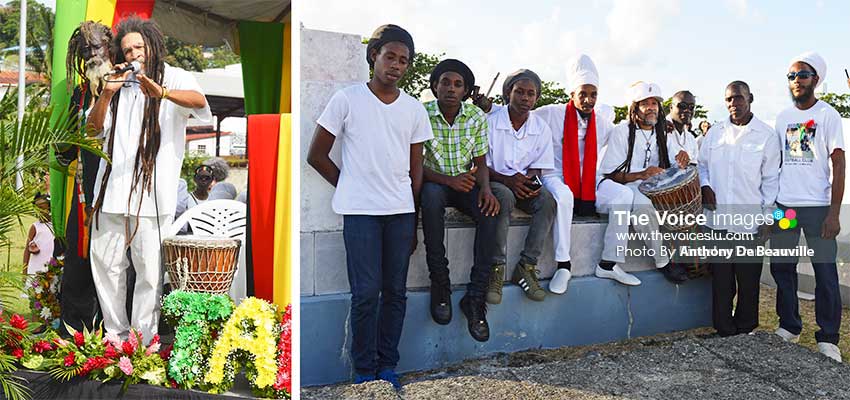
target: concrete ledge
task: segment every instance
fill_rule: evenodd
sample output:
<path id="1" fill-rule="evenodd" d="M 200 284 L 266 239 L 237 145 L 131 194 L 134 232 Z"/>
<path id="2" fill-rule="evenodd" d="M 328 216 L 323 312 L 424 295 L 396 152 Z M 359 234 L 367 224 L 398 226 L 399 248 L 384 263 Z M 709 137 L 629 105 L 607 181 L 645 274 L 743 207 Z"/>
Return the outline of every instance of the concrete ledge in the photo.
<path id="1" fill-rule="evenodd" d="M 533 348 L 549 348 L 615 341 L 632 337 L 706 326 L 711 322 L 711 282 L 706 278 L 677 286 L 670 284 L 656 271 L 636 273 L 644 284 L 633 288 L 620 285 L 612 281 L 588 276 L 574 279 L 565 295 L 560 296 L 549 294 L 544 302 L 539 303 L 528 300 L 517 286 L 506 284 L 502 304 L 489 307 L 488 318 L 491 329 L 491 340 L 485 343 L 476 342 L 468 334 L 465 318 L 457 305 L 466 290 L 456 289 L 453 294 L 454 314 L 452 322 L 446 326 L 439 326 L 431 320 L 429 312 L 429 294 L 426 290 L 408 292 L 407 313 L 400 346 L 401 362 L 397 371 L 404 372 L 437 368 L 448 364 L 497 352 L 510 352 Z M 301 337 L 308 338 L 301 348 L 301 381 L 304 386 L 328 384 L 350 380 L 351 368 L 349 356 L 350 336 L 349 328 L 350 294 L 301 297 Z"/>
<path id="2" fill-rule="evenodd" d="M 347 275 L 345 250 L 341 231 L 301 232 L 301 296 L 341 294 L 350 292 Z M 473 247 L 475 231 L 473 222 L 467 217 L 453 209 L 447 209 L 446 247 L 449 264 L 451 282 L 457 286 L 468 283 L 473 260 Z M 573 275 L 577 277 L 593 274 L 596 264 L 601 257 L 606 220 L 593 218 L 574 221 L 571 233 L 572 237 L 571 254 Z M 508 234 L 506 280 L 510 278 L 524 244 L 530 218 L 522 212 L 514 212 Z M 418 232 L 419 242 L 416 252 L 411 256 L 407 285 L 410 290 L 430 287 L 421 228 Z M 548 235 L 544 244 L 542 255 L 538 262 L 539 276 L 543 279 L 551 278 L 556 267 L 552 235 Z M 627 257 L 624 271 L 635 272 L 655 269 L 651 257 Z"/>

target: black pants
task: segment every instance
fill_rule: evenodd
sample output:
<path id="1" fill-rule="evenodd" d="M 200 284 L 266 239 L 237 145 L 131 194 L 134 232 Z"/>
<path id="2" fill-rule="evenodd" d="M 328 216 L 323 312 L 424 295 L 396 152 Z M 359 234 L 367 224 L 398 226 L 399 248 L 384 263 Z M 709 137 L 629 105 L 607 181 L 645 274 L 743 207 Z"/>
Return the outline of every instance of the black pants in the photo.
<path id="1" fill-rule="evenodd" d="M 740 257 L 733 254 L 732 259 L 712 259 L 710 266 L 712 273 L 712 314 L 713 326 L 722 337 L 751 332 L 759 325 L 759 309 L 760 279 L 762 268 L 762 260 L 757 257 Z M 731 248 L 741 245 L 752 248 L 756 245 L 755 241 L 739 241 L 723 240 L 715 243 L 716 247 Z M 726 230 L 718 230 L 718 234 L 726 234 Z M 733 306 L 733 300 L 737 294 L 737 304 Z"/>
<path id="2" fill-rule="evenodd" d="M 61 282 L 60 300 L 61 314 L 61 320 L 80 332 L 85 327 L 91 330 L 98 325 L 98 321 L 94 319 L 100 319 L 100 310 L 92 276 L 90 261 L 87 256 L 83 257 L 79 256 L 78 242 L 80 231 L 83 227 L 78 223 L 79 217 L 78 209 L 79 201 L 78 190 L 73 190 L 72 205 L 66 229 L 66 240 L 67 248 L 59 249 L 56 253 L 64 252 L 65 260 Z M 60 329 L 64 334 L 65 329 L 63 324 Z"/>
<path id="3" fill-rule="evenodd" d="M 477 186 L 468 193 L 458 192 L 447 186 L 431 182 L 425 182 L 421 192 L 422 223 L 427 262 L 431 281 L 440 284 L 449 282 L 448 260 L 444 243 L 445 231 L 445 208 L 451 206 L 455 207 L 476 221 L 476 230 L 474 244 L 474 263 L 470 275 L 470 282 L 468 286 L 468 295 L 481 298 L 485 295 L 492 265 L 505 263 L 504 253 L 496 236 L 501 214 L 494 216 L 483 216 L 477 203 L 479 190 Z"/>

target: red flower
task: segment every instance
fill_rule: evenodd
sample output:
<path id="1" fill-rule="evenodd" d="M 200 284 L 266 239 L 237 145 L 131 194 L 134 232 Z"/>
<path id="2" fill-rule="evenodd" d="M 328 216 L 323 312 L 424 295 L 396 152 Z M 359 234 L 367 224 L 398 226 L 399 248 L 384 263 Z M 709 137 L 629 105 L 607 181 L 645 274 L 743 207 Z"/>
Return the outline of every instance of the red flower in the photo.
<path id="1" fill-rule="evenodd" d="M 134 353 L 135 349 L 129 342 L 130 341 L 125 341 L 122 345 L 122 351 L 127 355 L 131 355 Z"/>
<path id="2" fill-rule="evenodd" d="M 160 342 L 160 336 L 157 334 L 155 334 L 152 339 L 149 345 L 152 345 Z"/>
<path id="3" fill-rule="evenodd" d="M 102 369 L 109 365 L 113 363 L 113 361 L 101 356 L 97 356 L 86 360 L 79 375 L 84 376 L 94 370 Z"/>
<path id="4" fill-rule="evenodd" d="M 173 379 L 170 379 L 169 377 L 169 384 L 171 388 L 177 388 L 178 386 L 177 382 Z"/>
<path id="5" fill-rule="evenodd" d="M 67 368 L 75 364 L 75 354 L 72 350 L 64 359 L 64 364 Z"/>
<path id="6" fill-rule="evenodd" d="M 42 352 L 53 350 L 53 346 L 49 342 L 42 340 L 40 340 L 33 345 L 33 351 L 37 353 L 44 353 Z"/>
<path id="7" fill-rule="evenodd" d="M 79 347 L 84 345 L 85 341 L 84 335 L 79 331 L 74 333 L 74 340 L 75 344 Z"/>
<path id="8" fill-rule="evenodd" d="M 12 352 L 11 354 L 18 359 L 21 359 L 23 356 L 23 349 L 21 348 L 15 348 Z"/>
<path id="9" fill-rule="evenodd" d="M 168 346 L 161 350 L 159 353 L 160 356 L 163 360 L 168 361 L 171 355 L 171 353 L 173 349 L 173 345 L 168 345 Z"/>
<path id="10" fill-rule="evenodd" d="M 25 318 L 17 314 L 14 314 L 11 318 L 9 322 L 11 326 L 18 329 L 23 330 L 27 328 L 28 323 Z"/>
<path id="11" fill-rule="evenodd" d="M 107 343 L 105 349 L 104 353 L 104 357 L 111 359 L 118 358 L 119 354 L 113 346 L 109 343 Z"/>
<path id="12" fill-rule="evenodd" d="M 815 121 L 812 119 L 811 119 L 805 123 L 805 126 L 807 130 L 808 130 L 812 129 L 815 125 Z"/>

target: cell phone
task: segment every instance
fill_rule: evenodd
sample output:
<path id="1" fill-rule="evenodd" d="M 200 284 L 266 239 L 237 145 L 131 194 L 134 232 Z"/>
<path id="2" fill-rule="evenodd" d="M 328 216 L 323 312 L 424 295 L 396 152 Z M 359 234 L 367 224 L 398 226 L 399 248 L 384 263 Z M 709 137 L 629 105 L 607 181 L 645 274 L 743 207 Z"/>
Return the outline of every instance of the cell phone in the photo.
<path id="1" fill-rule="evenodd" d="M 529 188 L 534 191 L 538 190 L 542 187 L 542 183 L 539 177 L 540 176 L 533 176 L 530 180 L 532 181 L 526 185 Z"/>

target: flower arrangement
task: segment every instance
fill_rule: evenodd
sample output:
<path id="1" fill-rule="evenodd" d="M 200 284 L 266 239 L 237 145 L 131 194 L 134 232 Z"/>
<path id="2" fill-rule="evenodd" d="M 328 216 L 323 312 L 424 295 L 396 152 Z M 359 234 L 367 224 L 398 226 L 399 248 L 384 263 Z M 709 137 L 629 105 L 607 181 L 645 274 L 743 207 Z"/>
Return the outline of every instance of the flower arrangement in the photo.
<path id="1" fill-rule="evenodd" d="M 291 357 L 291 317 L 292 309 L 290 303 L 286 308 L 285 312 L 282 318 L 280 337 L 277 348 L 278 352 L 278 371 L 276 380 L 273 386 L 276 398 L 289 398 L 291 394 L 291 372 L 292 368 Z"/>
<path id="2" fill-rule="evenodd" d="M 275 306 L 261 299 L 248 297 L 238 306 L 231 317 L 224 326 L 209 359 L 209 369 L 203 380 L 210 385 L 209 393 L 222 393 L 231 387 L 236 374 L 244 364 L 246 377 L 250 383 L 254 394 L 263 397 L 272 397 L 278 369 L 276 357 L 278 348 L 277 342 L 280 326 L 277 322 L 277 311 Z"/>
<path id="3" fill-rule="evenodd" d="M 53 258 L 46 264 L 47 270 L 36 274 L 28 278 L 26 287 L 31 309 L 38 318 L 48 324 L 58 328 L 58 323 L 60 316 L 59 291 L 64 262 L 63 258 Z"/>
<path id="4" fill-rule="evenodd" d="M 162 307 L 163 314 L 167 322 L 176 327 L 173 347 L 170 351 L 170 356 L 168 364 L 168 376 L 174 380 L 175 384 L 183 388 L 195 388 L 204 386 L 201 379 L 207 368 L 207 360 L 216 336 L 233 311 L 233 301 L 226 295 L 215 295 L 211 294 L 180 291 L 174 291 L 164 299 Z"/>
<path id="5" fill-rule="evenodd" d="M 3 316 L 2 311 L 0 311 L 0 386 L 2 386 L 2 397 L 12 399 L 20 399 L 27 398 L 31 393 L 24 380 L 11 374 L 17 369 L 16 363 L 20 362 L 24 355 L 24 347 L 29 339 L 30 335 L 27 319 L 15 313 L 7 318 Z"/>

